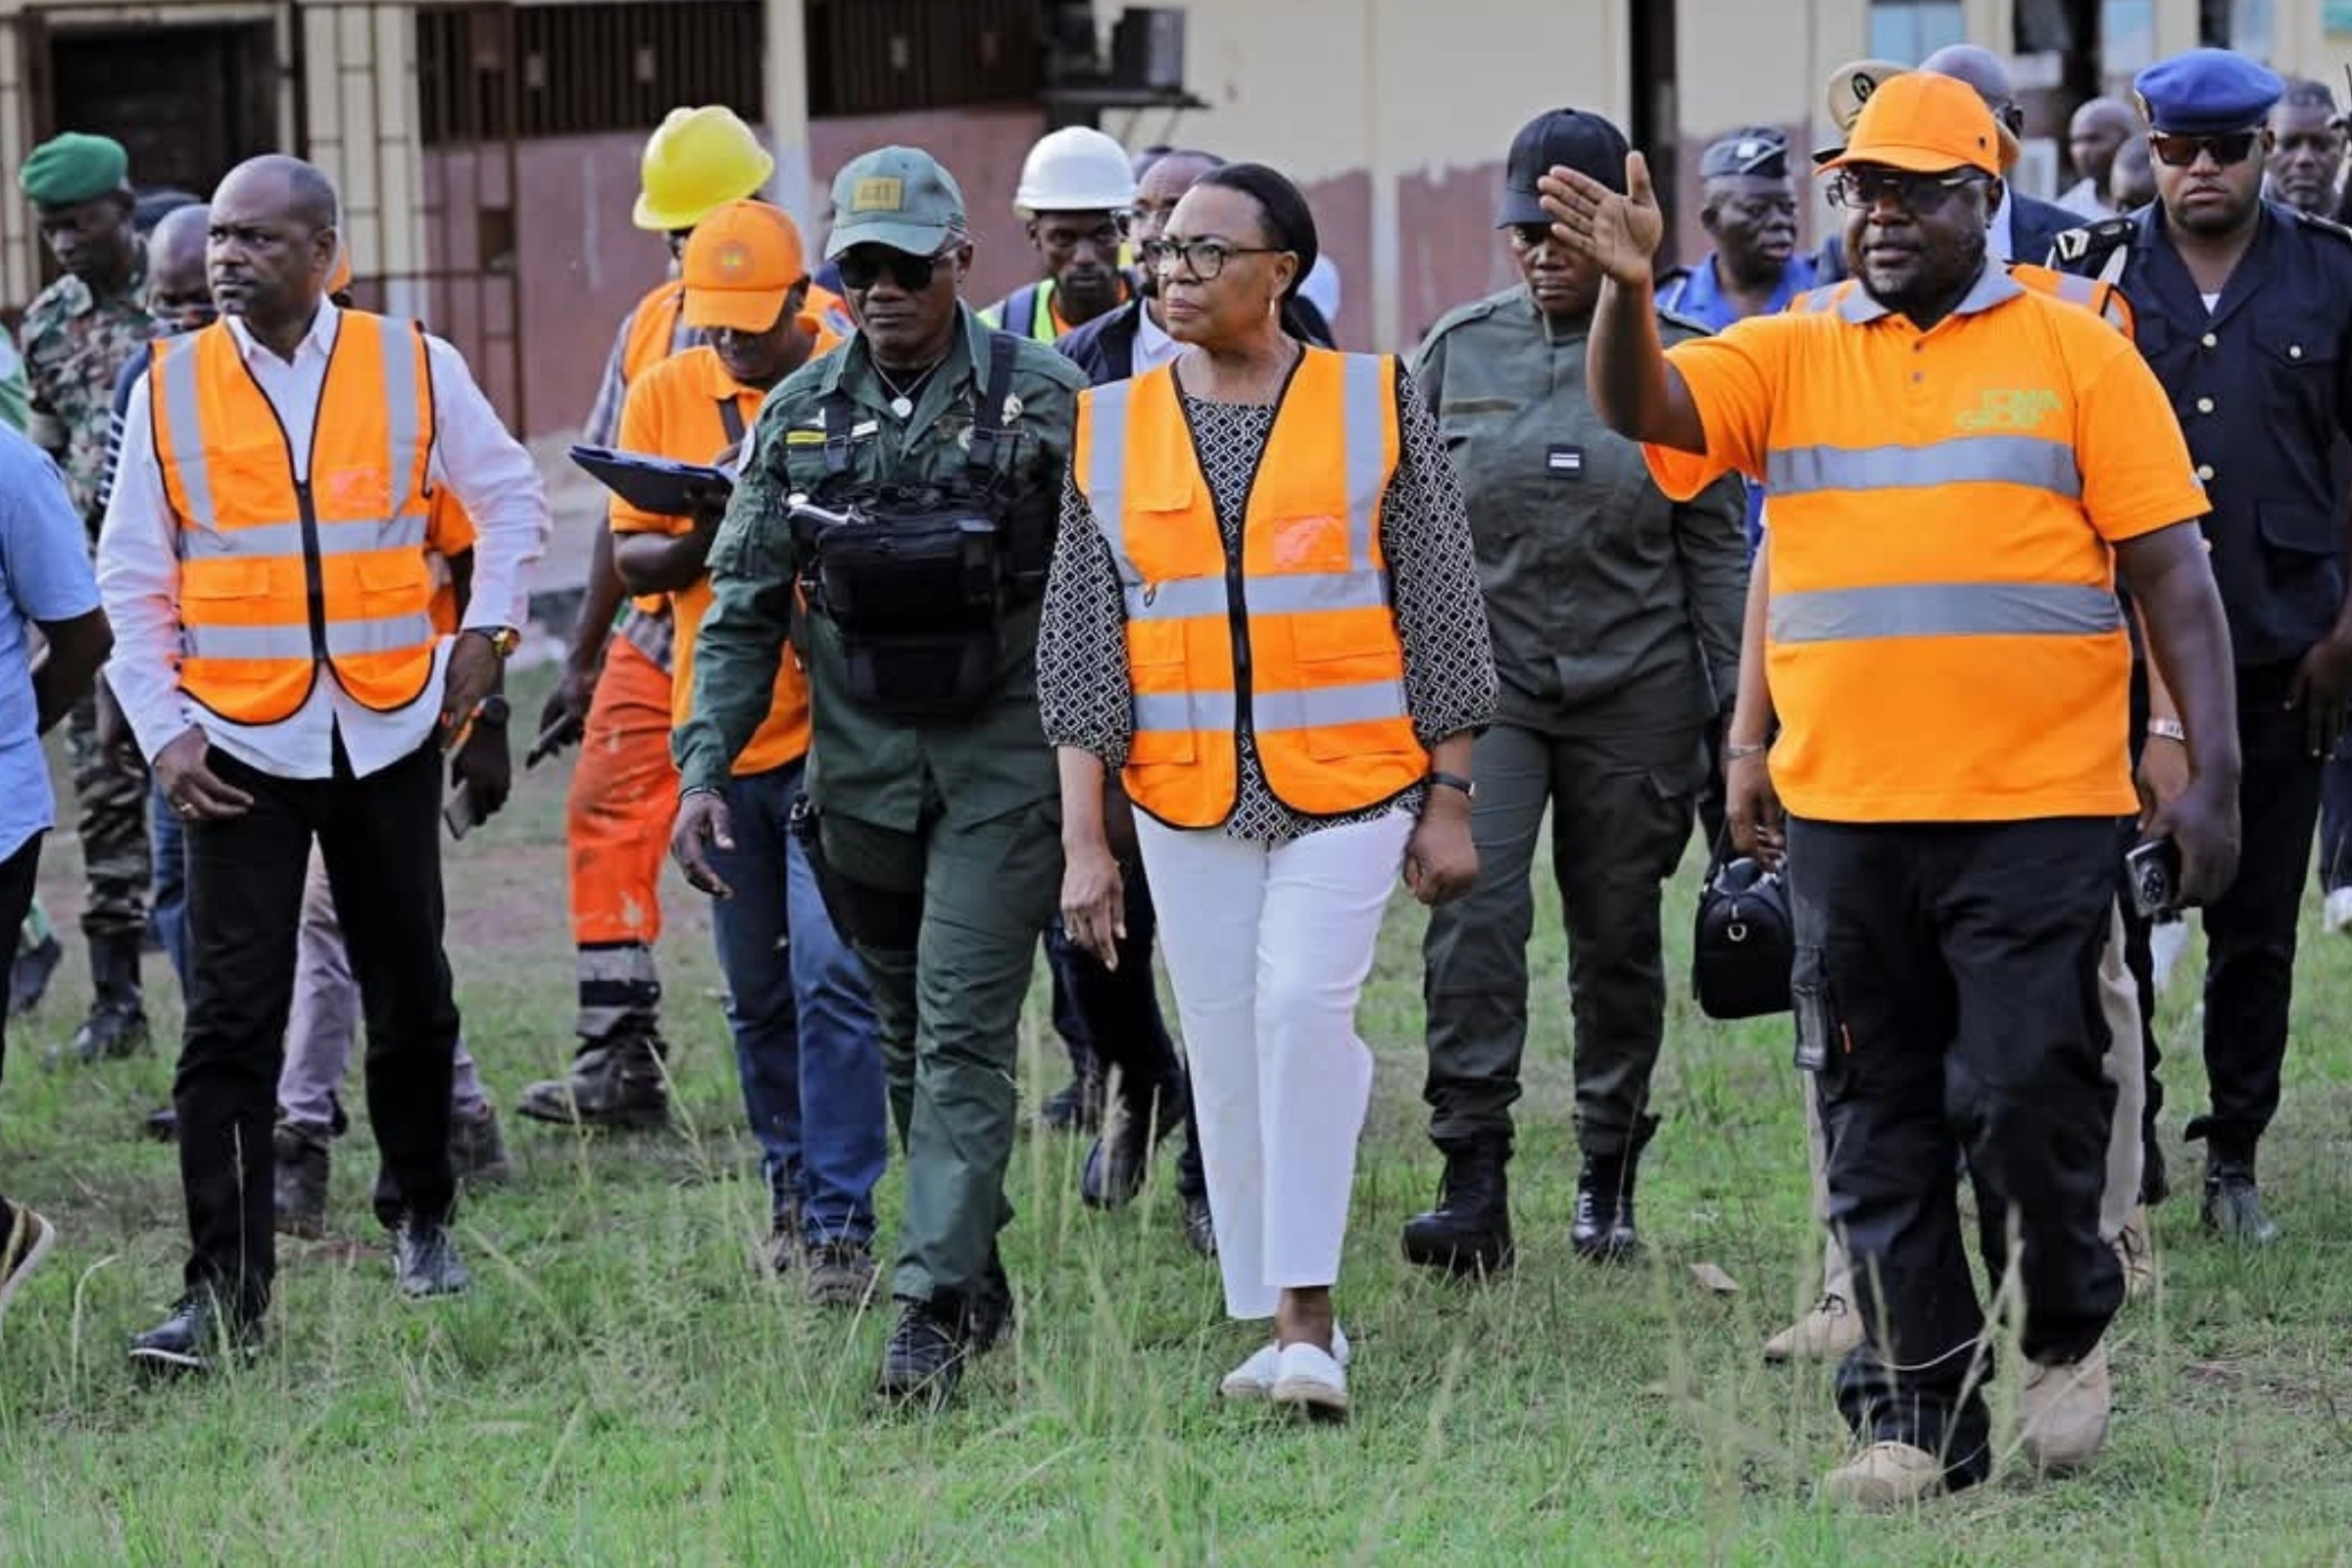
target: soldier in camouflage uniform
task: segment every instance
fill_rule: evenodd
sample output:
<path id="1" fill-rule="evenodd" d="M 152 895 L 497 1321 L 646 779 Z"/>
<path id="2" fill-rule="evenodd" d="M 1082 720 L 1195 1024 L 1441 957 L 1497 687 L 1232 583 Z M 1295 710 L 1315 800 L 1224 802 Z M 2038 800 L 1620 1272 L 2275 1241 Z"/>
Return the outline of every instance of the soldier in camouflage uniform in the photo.
<path id="1" fill-rule="evenodd" d="M 34 204 L 43 240 L 65 272 L 26 307 L 19 336 L 33 396 L 32 437 L 60 461 L 74 505 L 95 540 L 114 384 L 122 368 L 156 331 L 144 300 L 145 248 L 135 233 L 126 154 L 112 138 L 70 132 L 36 147 L 20 174 L 24 195 Z M 92 1008 L 69 1050 L 83 1062 L 131 1054 L 148 1041 L 139 973 L 151 867 L 146 823 L 148 781 L 144 764 L 97 745 L 97 701 L 111 701 L 102 686 L 71 714 L 69 737 L 86 879 L 82 927 L 89 949 L 94 994 Z"/>

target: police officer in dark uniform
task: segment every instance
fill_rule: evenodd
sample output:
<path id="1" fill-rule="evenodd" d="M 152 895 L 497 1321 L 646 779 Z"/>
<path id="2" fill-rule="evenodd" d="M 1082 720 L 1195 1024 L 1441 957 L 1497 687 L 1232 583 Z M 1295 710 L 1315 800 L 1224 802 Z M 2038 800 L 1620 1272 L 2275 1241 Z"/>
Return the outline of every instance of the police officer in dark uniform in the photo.
<path id="1" fill-rule="evenodd" d="M 2138 344 L 2168 391 L 2212 505 L 2205 526 L 2233 639 L 2243 765 L 2241 867 L 2227 895 L 2204 911 L 2209 948 L 2204 1042 L 2213 1109 L 2189 1121 L 2187 1137 L 2206 1143 L 2203 1222 L 2238 1242 L 2266 1244 L 2278 1234 L 2260 1202 L 2255 1151 L 2279 1102 L 2302 883 L 2309 865 L 2325 758 L 2352 688 L 2352 603 L 2346 602 L 2344 494 L 2332 475 L 2331 450 L 2352 428 L 2352 230 L 2262 198 L 2268 116 L 2284 91 L 2280 78 L 2250 60 L 2222 50 L 2196 50 L 2152 66 L 2137 77 L 2160 194 L 2148 210 L 2062 235 L 2056 255 L 2066 270 L 2120 284 L 2133 303 Z M 2151 1061 L 2149 1107 L 2160 1103 Z"/>
<path id="2" fill-rule="evenodd" d="M 808 669 L 813 736 L 801 829 L 838 927 L 855 942 L 869 975 L 907 1176 L 893 1292 L 901 1307 L 879 1379 L 886 1397 L 945 1401 L 968 1354 L 991 1348 L 1008 1328 L 1011 1303 L 994 1241 L 1009 1214 L 1003 1179 L 1015 1132 L 1017 1027 L 1042 933 L 1056 911 L 1061 871 L 1056 765 L 1039 721 L 1034 667 L 1038 615 L 1083 375 L 1049 347 L 989 329 L 959 297 L 972 253 L 959 187 L 927 153 L 894 146 L 854 160 L 837 174 L 829 244 L 859 328 L 841 349 L 789 377 L 767 397 L 710 562 L 714 598 L 696 650 L 693 713 L 674 739 L 683 794 L 676 837 L 691 881 L 722 895 L 702 849 L 729 832 L 720 792 L 731 760 L 765 716 L 788 635 Z"/>

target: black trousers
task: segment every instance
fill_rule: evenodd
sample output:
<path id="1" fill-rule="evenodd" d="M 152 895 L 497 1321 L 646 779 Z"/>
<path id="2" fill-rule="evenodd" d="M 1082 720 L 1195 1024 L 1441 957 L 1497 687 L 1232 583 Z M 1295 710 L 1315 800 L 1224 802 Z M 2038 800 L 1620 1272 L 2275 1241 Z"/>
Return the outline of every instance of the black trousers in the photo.
<path id="1" fill-rule="evenodd" d="M 2099 1209 L 2115 1093 L 2100 1071 L 2106 1041 L 2097 973 L 2115 900 L 2118 822 L 2107 817 L 1988 824 L 1847 825 L 1791 820 L 1788 853 L 1797 941 L 1797 981 L 1824 989 L 1835 1025 L 1827 1063 L 1817 1078 L 1829 1146 L 1830 1223 L 1845 1237 L 1868 1339 L 1838 1374 L 1839 1408 L 1865 1440 L 1904 1442 L 1941 1455 L 1953 1485 L 1980 1481 L 1989 1470 L 1984 1320 L 1957 1206 L 1958 1155 L 1964 1153 L 1984 1210 L 2005 1215 L 2024 1302 L 2022 1349 L 2036 1362 L 2070 1361 L 2094 1348 L 2124 1297 L 2119 1263 L 2098 1236 Z"/>
<path id="2" fill-rule="evenodd" d="M 2204 1047 L 2212 1097 L 2211 1114 L 2191 1118 L 2186 1136 L 2209 1141 L 2216 1155 L 2248 1158 L 2278 1109 L 2287 1039 L 2298 922 L 2323 790 L 2324 759 L 2310 755 L 2303 713 L 2285 707 L 2294 665 L 2240 666 L 2236 691 L 2243 771 L 2240 789 L 2241 856 L 2236 878 L 2223 898 L 2203 911 L 2208 947 Z"/>
<path id="3" fill-rule="evenodd" d="M 0 862 L 0 931 L 14 931 L 21 927 L 29 909 L 34 895 L 43 831 L 36 831 Z M 0 1239 L 5 1239 L 16 1216 L 5 1197 L 0 1196 Z M 4 1077 L 6 1053 L 5 1008 L 0 1006 L 0 1077 Z"/>
<path id="4" fill-rule="evenodd" d="M 1115 1071 L 1130 1103 L 1140 1109 L 1154 1094 L 1163 1097 L 1184 1089 L 1188 1077 L 1161 1009 L 1152 960 L 1156 935 L 1156 913 L 1140 857 L 1121 859 L 1126 936 L 1118 944 L 1118 968 L 1112 971 L 1072 943 L 1058 917 L 1048 933 L 1048 956 L 1053 977 L 1056 1030 L 1074 1049 L 1082 1044 L 1105 1072 Z M 1176 1185 L 1180 1197 L 1204 1200 L 1206 1192 L 1197 1132 L 1187 1100 L 1187 1143 L 1177 1164 Z"/>
<path id="5" fill-rule="evenodd" d="M 431 745 L 366 778 L 353 778 L 338 744 L 333 777 L 295 781 L 265 774 L 215 749 L 208 765 L 255 801 L 242 816 L 188 824 L 188 928 L 193 956 L 184 1038 L 174 1085 L 182 1177 L 193 1248 L 185 1278 L 189 1290 L 210 1290 L 231 1310 L 252 1317 L 266 1310 L 274 1272 L 273 1126 L 307 865 L 315 840 L 324 859 L 367 1018 L 365 1079 L 370 1118 L 383 1159 L 374 1205 L 383 1222 L 445 1220 L 456 1193 L 449 1158 L 449 1101 L 459 1019 L 442 944 L 444 907 L 439 843 L 440 755 Z"/>

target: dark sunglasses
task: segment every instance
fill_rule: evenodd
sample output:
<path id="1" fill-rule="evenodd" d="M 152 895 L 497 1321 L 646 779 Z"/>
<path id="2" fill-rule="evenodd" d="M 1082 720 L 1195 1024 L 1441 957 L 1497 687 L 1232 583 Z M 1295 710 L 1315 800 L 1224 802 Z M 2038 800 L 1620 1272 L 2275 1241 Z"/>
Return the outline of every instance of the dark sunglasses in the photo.
<path id="1" fill-rule="evenodd" d="M 887 273 L 899 289 L 908 292 L 918 292 L 930 286 L 938 264 L 947 258 L 947 253 L 917 256 L 877 245 L 854 247 L 838 258 L 836 263 L 843 285 L 852 291 L 861 291 L 871 288 Z"/>
<path id="2" fill-rule="evenodd" d="M 1956 192 L 1972 184 L 1984 183 L 1984 175 L 1971 172 L 1929 174 L 1884 169 L 1848 169 L 1838 172 L 1828 186 L 1832 200 L 1851 210 L 1869 213 L 1889 197 L 1905 212 L 1916 217 L 1936 211 Z"/>
<path id="3" fill-rule="evenodd" d="M 2253 155 L 2260 138 L 2259 129 L 2249 129 L 2215 135 L 2194 135 L 2151 132 L 2149 142 L 2154 159 L 2168 167 L 2186 168 L 2193 166 L 2201 153 L 2210 153 L 2218 166 L 2230 167 L 2244 162 Z"/>

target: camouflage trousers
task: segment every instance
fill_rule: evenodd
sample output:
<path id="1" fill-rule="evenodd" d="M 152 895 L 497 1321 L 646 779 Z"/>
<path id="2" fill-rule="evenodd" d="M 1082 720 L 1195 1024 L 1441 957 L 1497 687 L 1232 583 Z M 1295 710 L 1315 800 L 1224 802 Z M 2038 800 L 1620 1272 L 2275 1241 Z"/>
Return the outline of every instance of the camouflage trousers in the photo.
<path id="1" fill-rule="evenodd" d="M 69 749 L 77 812 L 77 831 L 84 859 L 86 891 L 80 927 L 92 941 L 114 938 L 143 940 L 152 868 L 148 832 L 149 773 L 144 761 L 109 754 L 97 744 L 95 702 L 87 695 L 73 709 L 69 721 Z"/>

